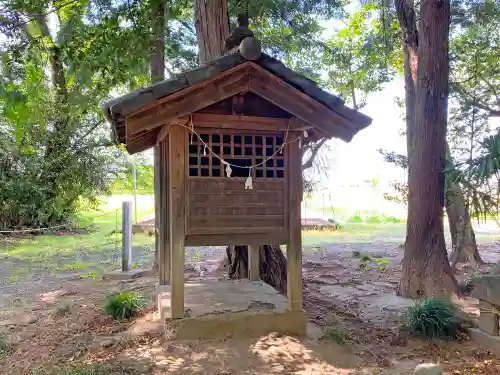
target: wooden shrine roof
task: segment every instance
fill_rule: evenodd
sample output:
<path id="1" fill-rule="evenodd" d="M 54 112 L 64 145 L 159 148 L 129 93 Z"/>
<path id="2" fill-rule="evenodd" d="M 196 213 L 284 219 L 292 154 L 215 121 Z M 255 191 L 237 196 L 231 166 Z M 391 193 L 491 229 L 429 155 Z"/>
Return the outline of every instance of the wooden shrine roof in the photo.
<path id="1" fill-rule="evenodd" d="M 172 109 L 173 113 L 168 113 L 170 106 L 162 101 L 175 93 L 201 85 L 206 81 L 212 81 L 232 70 L 236 71 L 239 66 L 247 64 L 251 68 L 278 78 L 297 99 L 303 101 L 304 109 L 311 103 L 318 106 L 314 112 L 326 110 L 330 114 L 334 116 L 322 116 L 319 112 L 315 118 L 293 113 L 293 107 L 283 108 L 293 115 L 320 129 L 322 135 L 328 137 L 336 137 L 349 142 L 356 133 L 371 124 L 371 118 L 345 105 L 342 99 L 320 88 L 315 82 L 300 74 L 288 68 L 280 61 L 264 53 L 257 60 L 251 61 L 245 59 L 239 52 L 226 55 L 207 64 L 188 71 L 177 74 L 172 78 L 135 91 L 102 104 L 101 108 L 112 125 L 112 134 L 115 142 L 119 144 L 126 144 L 128 150 L 132 153 L 144 150 L 155 145 L 157 135 L 162 124 L 158 123 L 162 119 L 159 114 L 168 114 L 165 118 L 167 123 L 177 118 L 187 114 Z M 150 109 L 165 103 L 156 116 L 157 124 L 153 123 L 137 137 L 130 142 L 130 131 L 126 129 L 126 118 L 135 115 L 143 109 Z M 260 82 L 261 92 L 267 85 L 265 81 Z M 246 84 L 250 91 L 254 91 L 251 84 Z M 272 100 L 273 94 L 269 93 L 268 99 Z M 254 90 L 257 95 L 262 94 L 258 90 Z M 134 143 L 130 148 L 128 143 Z"/>

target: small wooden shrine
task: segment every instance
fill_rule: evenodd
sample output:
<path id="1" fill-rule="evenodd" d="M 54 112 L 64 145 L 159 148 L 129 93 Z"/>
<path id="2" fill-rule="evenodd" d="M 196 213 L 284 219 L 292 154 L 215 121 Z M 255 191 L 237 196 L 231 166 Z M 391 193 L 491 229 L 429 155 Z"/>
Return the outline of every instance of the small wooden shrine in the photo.
<path id="1" fill-rule="evenodd" d="M 287 246 L 288 272 L 288 301 L 290 311 L 302 311 L 302 295 L 301 202 L 302 196 L 301 147 L 307 142 L 334 137 L 349 142 L 355 134 L 372 123 L 370 118 L 345 106 L 341 99 L 319 88 L 316 83 L 288 68 L 279 61 L 260 52 L 247 55 L 238 49 L 210 63 L 106 103 L 102 107 L 111 123 L 116 142 L 124 145 L 131 154 L 155 147 L 158 187 L 155 192 L 157 207 L 156 227 L 159 233 L 160 267 L 160 284 L 171 284 L 171 318 L 184 318 L 184 246 L 249 245 L 249 279 L 259 279 L 258 244 L 283 244 Z M 246 38 L 243 43 L 259 45 L 253 38 Z"/>

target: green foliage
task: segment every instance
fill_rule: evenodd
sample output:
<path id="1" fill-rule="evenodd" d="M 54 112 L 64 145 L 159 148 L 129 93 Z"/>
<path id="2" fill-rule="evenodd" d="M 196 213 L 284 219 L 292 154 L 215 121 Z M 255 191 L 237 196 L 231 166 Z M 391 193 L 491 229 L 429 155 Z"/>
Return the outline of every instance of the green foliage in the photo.
<path id="1" fill-rule="evenodd" d="M 152 166 L 146 165 L 136 165 L 136 182 L 137 194 L 146 195 L 150 195 L 154 193 L 154 171 Z M 131 164 L 127 164 L 125 171 L 119 174 L 118 176 L 111 186 L 110 190 L 114 194 L 131 194 L 134 192 L 133 185 L 133 168 Z"/>
<path id="2" fill-rule="evenodd" d="M 106 367 L 101 365 L 97 365 L 90 368 L 84 369 L 82 368 L 69 370 L 62 373 L 61 375 L 117 375 L 116 373 L 109 371 L 111 370 L 106 369 Z"/>
<path id="3" fill-rule="evenodd" d="M 336 321 L 332 321 L 326 326 L 322 334 L 319 338 L 319 340 L 324 341 L 331 341 L 336 343 L 342 346 L 346 345 L 350 338 L 348 334 L 340 327 Z"/>
<path id="4" fill-rule="evenodd" d="M 407 315 L 408 328 L 412 334 L 423 337 L 430 340 L 446 340 L 455 339 L 462 330 L 462 326 L 455 316 L 456 309 L 452 303 L 446 300 L 440 299 L 425 299 L 416 302 L 415 305 L 409 308 Z"/>
<path id="5" fill-rule="evenodd" d="M 375 211 L 366 211 L 364 212 L 358 212 L 354 215 L 349 218 L 349 223 L 362 223 L 373 224 L 394 223 L 399 223 L 403 221 L 403 220 L 393 216 L 389 215 L 382 214 Z"/>
<path id="6" fill-rule="evenodd" d="M 3 113 L 0 122 L 0 229 L 53 226 L 68 221 L 75 212 L 81 199 L 94 200 L 96 196 L 106 192 L 117 171 L 121 155 L 119 150 L 110 146 L 108 132 L 98 105 L 109 93 L 112 88 L 110 80 L 102 74 L 105 68 L 92 70 L 90 76 L 85 76 L 75 65 L 77 53 L 72 46 L 79 46 L 79 53 L 88 57 L 99 43 L 93 43 L 91 50 L 85 40 L 87 31 L 95 26 L 83 21 L 88 16 L 84 4 L 73 2 L 59 10 L 60 24 L 55 29 L 58 38 L 53 38 L 48 30 L 48 17 L 40 17 L 28 23 L 27 27 L 7 28 L 7 38 L 0 48 L 0 107 Z M 31 15 L 48 13 L 48 5 L 38 1 L 8 2 L 0 18 L 0 28 L 17 24 L 16 20 L 27 18 Z"/>
<path id="7" fill-rule="evenodd" d="M 328 68 L 328 78 L 327 85 L 345 100 L 351 101 L 354 107 L 361 108 L 366 104 L 366 96 L 381 89 L 384 83 L 390 81 L 396 72 L 402 72 L 402 56 L 401 49 L 394 47 L 400 44 L 399 29 L 397 22 L 389 17 L 385 12 L 385 8 L 380 9 L 380 4 L 373 2 L 368 2 L 363 5 L 346 20 L 343 27 L 326 43 L 323 55 L 323 62 Z M 384 10 L 383 16 L 376 16 Z"/>
<path id="8" fill-rule="evenodd" d="M 116 320 L 127 320 L 137 316 L 148 306 L 147 298 L 138 292 L 132 291 L 122 291 L 109 295 L 106 299 L 104 309 L 107 315 L 111 316 Z"/>
<path id="9" fill-rule="evenodd" d="M 7 338 L 4 334 L 0 334 L 0 358 L 10 355 L 14 350 L 15 348 L 13 344 L 9 342 Z"/>
<path id="10" fill-rule="evenodd" d="M 384 272 L 389 264 L 390 264 L 390 260 L 386 258 L 382 258 L 377 260 L 377 267 L 380 272 Z"/>

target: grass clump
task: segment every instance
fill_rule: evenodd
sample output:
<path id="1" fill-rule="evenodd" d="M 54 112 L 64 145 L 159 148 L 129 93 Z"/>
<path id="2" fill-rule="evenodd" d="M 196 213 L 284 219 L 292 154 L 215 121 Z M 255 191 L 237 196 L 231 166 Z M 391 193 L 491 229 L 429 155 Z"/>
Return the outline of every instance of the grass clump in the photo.
<path id="1" fill-rule="evenodd" d="M 319 340 L 324 341 L 332 341 L 342 346 L 346 345 L 349 339 L 349 335 L 340 327 L 338 325 L 335 321 L 329 323 L 329 325 L 324 329 L 323 333 L 319 338 Z"/>
<path id="2" fill-rule="evenodd" d="M 148 299 L 143 295 L 134 291 L 121 291 L 110 295 L 106 299 L 104 310 L 106 314 L 112 317 L 116 320 L 127 320 L 137 316 L 148 306 Z"/>
<path id="3" fill-rule="evenodd" d="M 111 372 L 105 367 L 101 365 L 97 365 L 90 368 L 77 368 L 66 371 L 61 374 L 62 375 L 116 375 L 116 373 L 112 372 Z"/>
<path id="4" fill-rule="evenodd" d="M 14 350 L 14 345 L 8 341 L 7 337 L 3 334 L 0 334 L 0 358 L 10 355 Z"/>
<path id="5" fill-rule="evenodd" d="M 450 302 L 443 299 L 426 299 L 415 302 L 415 305 L 409 308 L 407 316 L 407 322 L 410 333 L 416 336 L 424 337 L 429 340 L 452 340 L 457 339 L 459 335 L 463 330 L 462 324 L 455 316 L 456 307 Z"/>

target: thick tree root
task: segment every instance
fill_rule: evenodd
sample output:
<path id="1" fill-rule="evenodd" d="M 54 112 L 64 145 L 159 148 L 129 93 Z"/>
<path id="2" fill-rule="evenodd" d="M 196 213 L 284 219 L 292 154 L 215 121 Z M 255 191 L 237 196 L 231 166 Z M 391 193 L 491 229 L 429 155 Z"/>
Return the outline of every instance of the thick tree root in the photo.
<path id="1" fill-rule="evenodd" d="M 279 245 L 261 245 L 259 248 L 260 270 L 260 279 L 273 287 L 281 293 L 286 293 L 287 287 L 287 261 Z M 243 279 L 248 277 L 248 246 L 227 246 L 226 251 L 229 263 L 228 271 L 230 279 Z"/>

